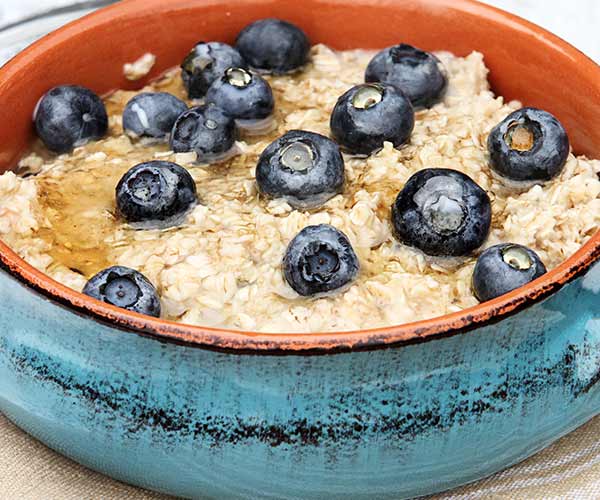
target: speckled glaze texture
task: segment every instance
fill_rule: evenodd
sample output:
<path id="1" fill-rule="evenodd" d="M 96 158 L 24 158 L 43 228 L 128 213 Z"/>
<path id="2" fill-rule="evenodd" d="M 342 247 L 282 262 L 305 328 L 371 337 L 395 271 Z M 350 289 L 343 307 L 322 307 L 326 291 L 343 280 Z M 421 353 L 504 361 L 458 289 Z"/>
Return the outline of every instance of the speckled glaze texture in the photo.
<path id="1" fill-rule="evenodd" d="M 465 334 L 414 345 L 373 351 L 311 356 L 228 354 L 154 340 L 92 321 L 54 304 L 0 271 L 0 304 L 11 303 L 11 313 L 0 314 L 0 408 L 12 420 L 45 443 L 80 462 L 126 482 L 188 497 L 267 498 L 400 498 L 429 493 L 473 480 L 521 460 L 600 412 L 600 316 L 600 264 L 586 276 L 570 283 L 557 295 L 499 323 Z"/>
<path id="2" fill-rule="evenodd" d="M 600 233 L 596 233 L 576 254 L 529 285 L 484 304 L 440 318 L 375 330 L 299 335 L 230 331 L 182 325 L 123 311 L 66 288 L 31 267 L 0 241 L 0 410 L 21 427 L 61 453 L 116 478 L 156 490 L 194 498 L 405 498 L 442 490 L 491 474 L 534 453 L 600 412 Z M 484 53 L 493 89 L 500 95 L 551 111 L 565 125 L 575 152 L 597 158 L 600 153 L 600 68 L 560 39 L 527 22 L 470 0 L 306 0 L 302 2 L 247 0 L 125 0 L 47 36 L 0 70 L 0 108 L 10 120 L 0 121 L 0 172 L 13 167 L 33 136 L 31 112 L 40 96 L 53 86 L 69 82 L 86 86 L 101 94 L 116 88 L 138 88 L 180 62 L 199 39 L 232 42 L 241 28 L 253 20 L 276 15 L 303 27 L 313 43 L 323 42 L 335 48 L 382 48 L 403 41 L 428 50 L 449 50 L 460 56 L 477 49 Z M 125 79 L 121 66 L 147 52 L 155 53 L 157 61 L 148 77 L 135 83 Z"/>

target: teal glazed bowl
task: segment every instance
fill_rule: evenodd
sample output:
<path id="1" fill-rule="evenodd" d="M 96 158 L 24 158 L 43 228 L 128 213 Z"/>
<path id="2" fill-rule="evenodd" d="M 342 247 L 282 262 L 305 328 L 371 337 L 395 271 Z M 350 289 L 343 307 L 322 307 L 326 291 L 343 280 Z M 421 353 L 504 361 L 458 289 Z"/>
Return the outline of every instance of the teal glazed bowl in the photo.
<path id="1" fill-rule="evenodd" d="M 246 498 L 405 498 L 436 492 L 483 477 L 530 456 L 600 412 L 600 235 L 598 231 L 574 256 L 530 285 L 490 302 L 448 316 L 377 330 L 305 335 L 263 334 L 192 327 L 130 313 L 81 295 L 38 272 L 0 242 L 0 410 L 17 425 L 57 451 L 89 467 L 126 482 L 185 497 Z M 600 156 L 600 68 L 565 42 L 524 20 L 472 1 L 412 0 L 307 0 L 303 2 L 256 0 L 127 0 L 71 24 L 36 43 L 0 70 L 0 106 L 5 118 L 0 125 L 0 171 L 13 168 L 32 138 L 31 112 L 40 96 L 53 85 L 76 82 L 103 94 L 115 88 L 137 88 L 179 62 L 198 39 L 229 41 L 250 20 L 276 15 L 301 25 L 312 39 L 339 48 L 378 48 L 403 40 L 429 50 L 446 49 L 463 56 L 476 49 L 484 53 L 495 92 L 553 112 L 566 126 L 576 153 Z M 121 66 L 147 52 L 155 53 L 158 62 L 147 79 L 133 83 L 124 79 Z"/>

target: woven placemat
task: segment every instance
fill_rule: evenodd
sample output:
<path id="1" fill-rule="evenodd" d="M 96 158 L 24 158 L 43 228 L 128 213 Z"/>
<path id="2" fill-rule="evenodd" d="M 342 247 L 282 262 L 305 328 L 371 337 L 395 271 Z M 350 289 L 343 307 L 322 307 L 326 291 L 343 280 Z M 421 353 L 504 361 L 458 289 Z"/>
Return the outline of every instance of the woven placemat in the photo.
<path id="1" fill-rule="evenodd" d="M 444 494 L 427 498 L 436 500 L 505 499 L 525 498 L 530 499 L 600 499 L 600 416 L 590 422 L 545 450 L 524 462 L 489 478 Z M 123 484 L 79 465 L 59 455 L 24 433 L 0 414 L 0 499 L 63 500 L 97 499 L 128 500 L 166 499 L 170 498 Z"/>

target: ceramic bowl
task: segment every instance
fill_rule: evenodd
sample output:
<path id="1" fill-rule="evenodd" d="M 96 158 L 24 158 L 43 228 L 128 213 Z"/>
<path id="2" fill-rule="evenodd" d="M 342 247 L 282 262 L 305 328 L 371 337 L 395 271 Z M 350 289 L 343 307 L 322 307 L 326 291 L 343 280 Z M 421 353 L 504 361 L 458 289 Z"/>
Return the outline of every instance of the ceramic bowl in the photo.
<path id="1" fill-rule="evenodd" d="M 51 447 L 81 463 L 126 482 L 187 497 L 354 498 L 400 498 L 435 492 L 483 477 L 527 457 L 600 412 L 600 232 L 567 261 L 524 289 L 460 313 L 403 326 L 338 334 L 272 335 L 192 327 L 144 317 L 92 300 L 38 273 L 0 242 L 0 409 L 15 423 Z M 600 68 L 565 42 L 522 19 L 469 0 L 307 0 L 300 2 L 253 0 L 127 0 L 71 24 L 36 43 L 0 70 L 0 169 L 12 168 L 32 138 L 31 112 L 40 96 L 53 85 L 76 82 L 103 94 L 113 89 L 139 87 L 177 63 L 198 39 L 232 41 L 239 30 L 254 19 L 276 15 L 301 25 L 312 39 L 339 48 L 379 48 L 401 40 L 429 50 L 448 50 L 463 56 L 476 49 L 484 53 L 495 92 L 553 112 L 566 125 L 576 154 L 600 155 Z M 122 65 L 149 51 L 157 55 L 157 64 L 146 80 L 133 83 L 123 78 Z"/>

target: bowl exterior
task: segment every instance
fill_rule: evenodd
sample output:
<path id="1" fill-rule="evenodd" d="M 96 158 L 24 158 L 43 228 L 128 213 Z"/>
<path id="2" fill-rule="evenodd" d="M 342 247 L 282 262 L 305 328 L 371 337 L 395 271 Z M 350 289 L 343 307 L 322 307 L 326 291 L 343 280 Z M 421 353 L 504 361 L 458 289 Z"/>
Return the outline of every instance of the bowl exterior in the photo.
<path id="1" fill-rule="evenodd" d="M 167 343 L 90 320 L 46 299 L 5 273 L 0 271 L 0 410 L 29 433 L 60 452 L 89 467 L 129 483 L 185 497 L 244 498 L 406 498 L 438 491 L 479 478 L 523 459 L 600 412 L 600 315 L 600 267 L 599 263 L 587 275 L 565 286 L 560 293 L 503 321 L 461 335 L 382 350 L 307 356 L 232 354 Z"/>

